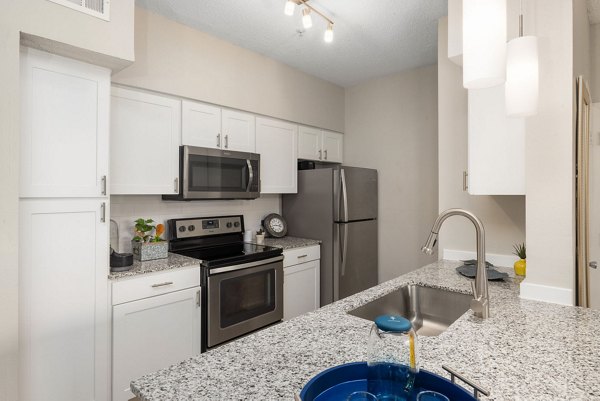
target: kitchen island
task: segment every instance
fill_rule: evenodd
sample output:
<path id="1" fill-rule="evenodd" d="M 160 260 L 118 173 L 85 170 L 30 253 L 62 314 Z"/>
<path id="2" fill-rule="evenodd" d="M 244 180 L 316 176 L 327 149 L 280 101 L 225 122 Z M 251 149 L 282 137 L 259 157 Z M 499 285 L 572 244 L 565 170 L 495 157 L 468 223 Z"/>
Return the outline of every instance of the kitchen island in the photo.
<path id="1" fill-rule="evenodd" d="M 506 282 L 490 282 L 491 317 L 485 321 L 475 318 L 469 310 L 438 337 L 420 337 L 420 359 L 422 368 L 447 377 L 441 366 L 449 365 L 492 392 L 486 400 L 600 400 L 600 343 L 597 339 L 600 326 L 600 311 L 519 299 L 518 283 L 512 277 Z M 455 269 L 461 262 L 440 261 L 399 277 L 315 311 L 263 330 L 134 381 L 131 386 L 134 393 L 143 401 L 194 400 L 292 400 L 310 378 L 319 372 L 332 366 L 349 362 L 365 360 L 370 322 L 345 313 L 407 284 L 418 284 L 470 294 L 470 280 L 459 275 Z"/>

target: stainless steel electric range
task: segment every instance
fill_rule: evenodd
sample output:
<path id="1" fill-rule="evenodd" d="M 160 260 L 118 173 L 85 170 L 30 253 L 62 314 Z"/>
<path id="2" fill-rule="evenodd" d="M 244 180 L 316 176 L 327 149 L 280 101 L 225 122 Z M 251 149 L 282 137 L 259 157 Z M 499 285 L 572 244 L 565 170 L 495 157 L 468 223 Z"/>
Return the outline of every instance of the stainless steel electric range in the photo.
<path id="1" fill-rule="evenodd" d="M 235 216 L 205 217 L 169 220 L 169 251 L 200 260 L 202 291 L 202 353 L 213 347 L 281 320 L 283 316 L 283 257 L 281 249 L 273 247 L 243 242 L 244 222 L 242 215 Z"/>

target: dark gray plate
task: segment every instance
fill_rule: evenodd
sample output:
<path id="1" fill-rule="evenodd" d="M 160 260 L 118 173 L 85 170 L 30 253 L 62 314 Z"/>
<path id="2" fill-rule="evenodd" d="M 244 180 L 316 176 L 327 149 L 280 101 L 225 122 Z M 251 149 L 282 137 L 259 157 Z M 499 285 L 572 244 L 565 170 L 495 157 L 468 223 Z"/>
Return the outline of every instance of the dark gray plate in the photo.
<path id="1" fill-rule="evenodd" d="M 470 265 L 464 265 L 456 268 L 456 271 L 462 275 L 471 278 L 476 278 L 476 266 Z M 488 268 L 487 273 L 488 281 L 502 280 L 509 277 L 508 273 L 500 272 L 492 268 Z"/>
<path id="2" fill-rule="evenodd" d="M 461 260 L 464 264 L 465 265 L 469 266 L 471 265 L 475 265 L 477 264 L 477 260 L 473 259 L 469 260 Z M 487 261 L 486 262 L 486 267 L 490 268 L 495 266 L 491 263 Z"/>

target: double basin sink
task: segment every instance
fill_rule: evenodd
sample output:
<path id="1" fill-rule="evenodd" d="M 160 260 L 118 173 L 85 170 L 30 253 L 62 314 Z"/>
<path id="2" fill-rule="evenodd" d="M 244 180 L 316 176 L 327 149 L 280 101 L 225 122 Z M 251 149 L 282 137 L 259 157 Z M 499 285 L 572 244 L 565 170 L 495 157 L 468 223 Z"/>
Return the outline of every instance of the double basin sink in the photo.
<path id="1" fill-rule="evenodd" d="M 425 336 L 437 336 L 443 332 L 470 308 L 470 302 L 473 297 L 470 295 L 434 288 L 417 285 L 406 285 L 386 295 L 348 312 L 351 315 L 372 321 L 378 316 L 386 314 L 400 315 L 410 320 L 418 335 Z"/>

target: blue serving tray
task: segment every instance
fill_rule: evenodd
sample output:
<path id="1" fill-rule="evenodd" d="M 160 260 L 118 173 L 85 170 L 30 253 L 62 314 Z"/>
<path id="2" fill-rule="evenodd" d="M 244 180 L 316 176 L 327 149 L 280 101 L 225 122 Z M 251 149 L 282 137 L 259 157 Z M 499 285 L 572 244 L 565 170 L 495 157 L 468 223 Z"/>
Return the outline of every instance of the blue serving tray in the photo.
<path id="1" fill-rule="evenodd" d="M 359 391 L 367 391 L 367 362 L 354 362 L 333 367 L 326 370 L 313 377 L 304 387 L 300 394 L 301 401 L 345 401 L 352 392 Z M 443 394 L 448 397 L 451 401 L 476 401 L 473 395 L 465 390 L 461 387 L 438 375 L 421 369 L 416 376 L 414 386 L 414 390 L 406 401 L 414 401 L 419 391 L 430 390 Z"/>

